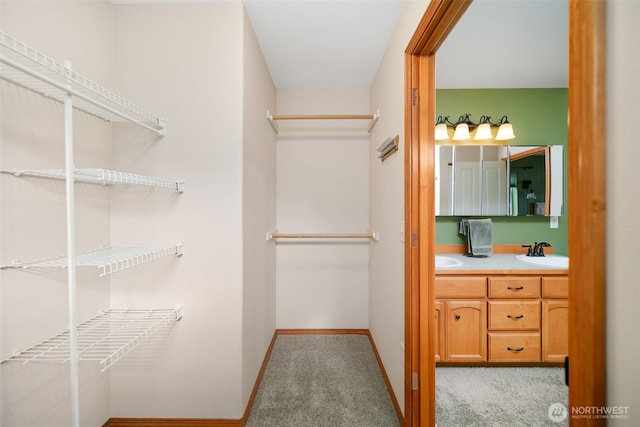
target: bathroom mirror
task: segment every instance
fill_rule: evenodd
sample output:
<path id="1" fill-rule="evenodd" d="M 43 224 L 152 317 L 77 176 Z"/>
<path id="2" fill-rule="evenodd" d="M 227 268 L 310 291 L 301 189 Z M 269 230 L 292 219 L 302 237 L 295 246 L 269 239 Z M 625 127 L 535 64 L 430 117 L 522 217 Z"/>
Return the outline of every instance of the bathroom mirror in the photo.
<path id="1" fill-rule="evenodd" d="M 563 190 L 563 146 L 452 145 L 438 145 L 436 149 L 435 165 L 436 181 L 436 215 L 441 216 L 560 216 L 562 212 Z"/>

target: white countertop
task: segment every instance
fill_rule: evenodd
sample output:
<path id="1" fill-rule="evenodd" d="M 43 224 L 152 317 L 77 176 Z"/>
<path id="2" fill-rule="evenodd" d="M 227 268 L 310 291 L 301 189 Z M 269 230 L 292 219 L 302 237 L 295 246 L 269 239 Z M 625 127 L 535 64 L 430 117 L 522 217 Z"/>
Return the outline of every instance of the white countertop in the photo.
<path id="1" fill-rule="evenodd" d="M 437 267 L 436 270 L 437 273 L 458 271 L 465 272 L 472 270 L 523 270 L 523 274 L 527 270 L 537 270 L 568 271 L 568 268 L 536 264 L 516 259 L 519 254 L 494 254 L 488 257 L 471 257 L 461 254 L 437 254 L 442 256 L 452 258 L 461 261 L 462 265 L 451 267 Z M 547 257 L 559 257 L 559 255 L 551 255 Z"/>

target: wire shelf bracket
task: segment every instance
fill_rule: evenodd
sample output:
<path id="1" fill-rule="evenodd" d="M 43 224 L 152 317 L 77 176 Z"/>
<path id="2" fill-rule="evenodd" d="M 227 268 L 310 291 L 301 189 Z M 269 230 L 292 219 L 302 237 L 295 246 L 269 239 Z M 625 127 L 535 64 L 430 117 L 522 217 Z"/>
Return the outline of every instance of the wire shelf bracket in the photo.
<path id="1" fill-rule="evenodd" d="M 102 169 L 76 169 L 73 174 L 75 183 L 76 182 L 104 185 L 137 185 L 171 189 L 180 193 L 184 192 L 185 180 L 171 180 L 140 175 L 124 172 L 114 171 Z M 66 179 L 66 170 L 25 170 L 13 169 L 11 170 L 0 170 L 0 173 L 9 174 L 13 175 L 17 177 L 26 176 L 40 178 L 62 180 Z"/>
<path id="2" fill-rule="evenodd" d="M 165 257 L 173 255 L 178 256 L 182 256 L 184 244 L 180 243 L 173 246 L 160 248 L 138 247 L 105 247 L 76 253 L 75 264 L 78 267 L 97 267 L 100 271 L 99 277 L 102 277 L 140 265 Z M 69 268 L 68 256 L 60 256 L 49 258 L 41 259 L 30 261 L 15 261 L 11 264 L 5 265 L 0 267 L 2 269 L 14 268 L 18 269 L 39 268 Z"/>
<path id="3" fill-rule="evenodd" d="M 184 306 L 179 304 L 171 309 L 112 309 L 103 311 L 88 320 L 77 325 L 78 347 L 79 361 L 99 361 L 102 373 L 141 344 L 155 333 L 182 319 Z M 13 361 L 25 364 L 33 362 L 46 362 L 67 363 L 71 360 L 70 331 L 66 330 L 25 349 L 15 350 L 12 356 L 2 359 L 0 363 Z"/>

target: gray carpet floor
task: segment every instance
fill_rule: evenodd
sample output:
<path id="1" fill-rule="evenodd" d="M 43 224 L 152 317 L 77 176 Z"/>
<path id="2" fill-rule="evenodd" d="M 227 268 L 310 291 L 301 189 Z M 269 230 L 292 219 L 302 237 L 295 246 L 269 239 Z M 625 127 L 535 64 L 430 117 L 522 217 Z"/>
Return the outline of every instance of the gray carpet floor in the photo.
<path id="1" fill-rule="evenodd" d="M 392 403 L 378 364 L 367 336 L 362 335 L 278 335 L 250 413 L 246 427 L 347 427 L 393 427 L 399 425 Z"/>
<path id="2" fill-rule="evenodd" d="M 564 369 L 549 367 L 538 368 L 522 367 L 437 367 L 436 372 L 436 419 L 438 427 L 472 427 L 568 426 L 568 418 L 559 422 L 552 421 L 549 415 L 549 407 L 555 403 L 561 403 L 568 409 L 568 388 L 564 383 Z"/>

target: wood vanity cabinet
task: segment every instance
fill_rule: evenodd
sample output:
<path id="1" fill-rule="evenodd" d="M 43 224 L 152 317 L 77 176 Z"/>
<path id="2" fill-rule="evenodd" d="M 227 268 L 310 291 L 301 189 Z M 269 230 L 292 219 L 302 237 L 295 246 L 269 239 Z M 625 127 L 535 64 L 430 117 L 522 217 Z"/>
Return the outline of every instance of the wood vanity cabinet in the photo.
<path id="1" fill-rule="evenodd" d="M 486 361 L 487 348 L 486 333 L 486 276 L 454 276 L 436 278 L 436 307 L 439 311 L 438 336 L 438 345 L 439 359 L 437 356 L 435 361 L 458 362 L 481 362 Z"/>
<path id="2" fill-rule="evenodd" d="M 489 321 L 488 344 L 489 349 L 488 356 L 488 362 L 539 362 L 541 355 L 541 338 L 540 333 L 541 319 L 540 285 L 541 281 L 540 276 L 488 276 L 488 311 Z"/>
<path id="3" fill-rule="evenodd" d="M 542 277 L 542 361 L 563 363 L 568 353 L 568 315 L 569 311 L 568 294 L 568 276 L 559 276 L 557 277 Z"/>
<path id="4" fill-rule="evenodd" d="M 563 363 L 568 351 L 568 277 L 563 274 L 519 274 L 488 274 L 484 275 L 450 274 L 437 275 L 435 284 L 436 348 L 436 362 L 467 363 L 538 363 L 542 362 Z"/>

